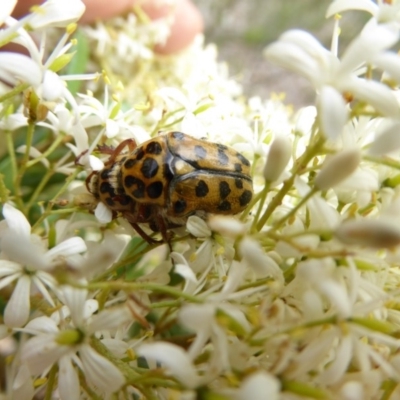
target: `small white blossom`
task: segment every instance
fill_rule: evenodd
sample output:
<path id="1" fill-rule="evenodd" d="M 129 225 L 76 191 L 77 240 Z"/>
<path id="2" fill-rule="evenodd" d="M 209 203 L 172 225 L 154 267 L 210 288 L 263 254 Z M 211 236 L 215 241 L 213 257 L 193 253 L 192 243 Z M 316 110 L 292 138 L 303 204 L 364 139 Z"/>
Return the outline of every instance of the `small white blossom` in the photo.
<path id="1" fill-rule="evenodd" d="M 357 168 L 361 160 L 361 155 L 358 149 L 346 149 L 328 159 L 315 179 L 315 186 L 320 190 L 326 190 L 337 185 L 351 175 Z"/>
<path id="2" fill-rule="evenodd" d="M 266 162 L 264 168 L 264 177 L 267 182 L 272 182 L 278 179 L 287 165 L 291 156 L 291 144 L 289 138 L 279 136 L 275 138 L 270 147 Z"/>
<path id="3" fill-rule="evenodd" d="M 54 306 L 53 300 L 47 288 L 48 286 L 52 291 L 56 290 L 56 283 L 54 277 L 47 272 L 56 266 L 68 262 L 68 258 L 86 250 L 86 245 L 80 237 L 73 237 L 61 242 L 50 250 L 45 248 L 36 235 L 32 235 L 30 224 L 22 213 L 6 203 L 2 208 L 5 221 L 0 232 L 0 246 L 1 250 L 0 269 L 0 287 L 6 287 L 16 280 L 16 284 L 10 299 L 6 305 L 4 317 L 6 325 L 13 327 L 23 326 L 28 320 L 30 309 L 30 294 L 34 287 L 50 304 Z"/>
<path id="4" fill-rule="evenodd" d="M 75 365 L 81 368 L 90 385 L 101 393 L 106 393 L 110 394 L 120 389 L 125 380 L 122 374 L 114 364 L 94 350 L 89 343 L 90 336 L 100 329 L 113 329 L 130 321 L 131 315 L 127 308 L 121 308 L 114 310 L 105 310 L 93 317 L 93 313 L 97 310 L 97 301 L 87 299 L 87 294 L 85 290 L 79 290 L 66 287 L 62 290 L 62 295 L 68 308 L 64 307 L 60 313 L 54 314 L 51 318 L 41 317 L 34 319 L 27 324 L 24 330 L 36 336 L 27 340 L 23 347 L 23 359 L 28 365 L 31 374 L 38 375 L 45 371 L 55 363 L 59 364 L 58 390 L 62 399 L 79 398 L 80 391 L 78 374 Z"/>

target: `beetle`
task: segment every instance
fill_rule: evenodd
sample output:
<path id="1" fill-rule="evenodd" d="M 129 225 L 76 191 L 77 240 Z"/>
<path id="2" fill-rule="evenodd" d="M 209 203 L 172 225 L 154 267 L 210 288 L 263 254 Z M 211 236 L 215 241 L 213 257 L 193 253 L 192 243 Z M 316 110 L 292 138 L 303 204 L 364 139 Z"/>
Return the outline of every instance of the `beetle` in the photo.
<path id="1" fill-rule="evenodd" d="M 169 242 L 168 229 L 183 226 L 190 215 L 198 215 L 204 217 L 209 213 L 231 215 L 236 214 L 244 210 L 253 197 L 253 188 L 249 162 L 242 154 L 227 146 L 197 139 L 180 132 L 171 132 L 148 140 L 138 146 L 132 138 L 122 142 L 114 149 L 103 147 L 103 152 L 111 154 L 101 171 L 93 171 L 86 179 L 86 187 L 96 200 L 105 204 L 112 212 L 114 218 L 121 214 L 148 243 L 156 243 L 138 224 L 147 223 L 154 232 L 160 232 L 164 241 Z"/>

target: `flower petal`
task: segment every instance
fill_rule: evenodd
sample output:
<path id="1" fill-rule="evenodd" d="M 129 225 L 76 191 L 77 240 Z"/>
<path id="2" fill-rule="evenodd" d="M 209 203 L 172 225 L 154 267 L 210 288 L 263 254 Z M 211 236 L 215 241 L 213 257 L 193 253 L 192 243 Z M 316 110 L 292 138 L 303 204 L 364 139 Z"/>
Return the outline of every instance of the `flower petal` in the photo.
<path id="1" fill-rule="evenodd" d="M 9 228 L 14 231 L 21 236 L 30 237 L 31 227 L 28 221 L 23 213 L 9 204 L 4 204 L 3 209 L 3 215 L 6 221 Z"/>
<path id="2" fill-rule="evenodd" d="M 400 115 L 400 111 L 398 102 L 392 91 L 386 86 L 376 81 L 359 79 L 354 79 L 350 82 L 347 82 L 344 89 L 351 92 L 355 95 L 355 97 L 370 104 L 379 112 L 386 116 L 397 117 Z"/>
<path id="3" fill-rule="evenodd" d="M 26 275 L 24 275 L 19 278 L 12 294 L 5 308 L 4 313 L 4 321 L 7 326 L 12 327 L 21 327 L 28 321 L 30 310 L 30 289 L 31 279 Z"/>
<path id="4" fill-rule="evenodd" d="M 95 213 L 95 215 L 99 222 L 104 224 L 110 222 L 112 219 L 112 214 L 111 210 L 107 207 L 101 202 L 96 206 Z"/>
<path id="5" fill-rule="evenodd" d="M 0 52 L 0 78 L 4 81 L 12 85 L 14 85 L 21 81 L 36 87 L 41 83 L 42 77 L 42 73 L 39 65 L 33 61 L 30 57 L 21 54 L 9 52 Z"/>
<path id="6" fill-rule="evenodd" d="M 144 344 L 137 349 L 137 354 L 141 356 L 161 363 L 166 366 L 173 376 L 177 379 L 184 385 L 189 388 L 195 388 L 199 382 L 199 377 L 195 368 L 186 352 L 182 348 L 170 343 L 162 342 L 156 342 L 158 343 Z"/>
<path id="7" fill-rule="evenodd" d="M 58 388 L 60 395 L 61 399 L 80 399 L 80 387 L 78 375 L 72 364 L 70 356 L 62 356 L 59 361 L 59 367 Z"/>
<path id="8" fill-rule="evenodd" d="M 85 242 L 82 238 L 78 237 L 72 237 L 58 244 L 50 250 L 46 252 L 45 257 L 49 262 L 59 256 L 66 257 L 80 253 L 81 253 L 87 250 L 87 247 Z"/>
<path id="9" fill-rule="evenodd" d="M 29 22 L 29 25 L 36 30 L 51 27 L 65 27 L 71 23 L 77 21 L 82 15 L 86 8 L 81 0 L 69 0 L 66 2 L 61 2 L 58 0 L 48 0 L 39 7 Z"/>
<path id="10" fill-rule="evenodd" d="M 57 326 L 57 323 L 51 318 L 45 316 L 41 316 L 33 319 L 27 323 L 25 327 L 24 326 L 24 331 L 34 332 L 37 333 L 41 332 L 42 333 L 57 333 L 59 330 Z"/>
<path id="11" fill-rule="evenodd" d="M 377 55 L 372 61 L 374 65 L 387 73 L 390 77 L 394 79 L 398 82 L 400 82 L 400 58 L 398 54 L 393 52 L 385 52 Z"/>
<path id="12" fill-rule="evenodd" d="M 34 391 L 33 380 L 31 379 L 30 372 L 26 364 L 23 364 L 19 369 L 12 383 L 12 397 L 15 399 L 33 399 L 35 393 Z"/>
<path id="13" fill-rule="evenodd" d="M 2 6 L 0 9 L 0 26 L 3 25 L 4 22 L 6 18 L 10 16 L 17 2 L 17 0 L 2 0 Z"/>
<path id="14" fill-rule="evenodd" d="M 49 265 L 45 257 L 43 248 L 38 244 L 34 243 L 28 238 L 15 233 L 14 231 L 10 231 L 8 234 L 3 236 L 1 240 L 1 248 L 8 257 L 14 261 L 34 269 L 45 269 L 49 267 Z"/>
<path id="15" fill-rule="evenodd" d="M 41 374 L 43 372 L 53 365 L 61 356 L 71 350 L 66 346 L 60 346 L 55 342 L 53 334 L 42 334 L 28 340 L 23 345 L 21 351 L 21 359 L 27 363 L 30 370 L 33 375 Z"/>
<path id="16" fill-rule="evenodd" d="M 125 382 L 125 379 L 121 371 L 107 359 L 98 353 L 88 345 L 82 345 L 79 351 L 79 355 L 82 362 L 82 365 L 85 377 L 89 383 L 104 393 L 112 393 L 120 389 Z"/>
<path id="17" fill-rule="evenodd" d="M 84 319 L 84 307 L 87 296 L 87 290 L 80 289 L 69 286 L 63 286 L 62 291 L 64 299 L 64 302 L 68 307 L 71 313 L 71 317 L 76 328 L 78 328 L 82 326 Z"/>
<path id="18" fill-rule="evenodd" d="M 340 13 L 344 11 L 357 10 L 361 10 L 366 11 L 373 15 L 377 14 L 379 7 L 375 3 L 370 0 L 336 0 L 331 3 L 326 13 L 326 19 L 336 14 Z"/>
<path id="19" fill-rule="evenodd" d="M 371 145 L 369 150 L 370 154 L 375 155 L 382 155 L 393 152 L 397 151 L 400 147 L 400 122 L 395 122 L 382 132 L 374 141 Z"/>

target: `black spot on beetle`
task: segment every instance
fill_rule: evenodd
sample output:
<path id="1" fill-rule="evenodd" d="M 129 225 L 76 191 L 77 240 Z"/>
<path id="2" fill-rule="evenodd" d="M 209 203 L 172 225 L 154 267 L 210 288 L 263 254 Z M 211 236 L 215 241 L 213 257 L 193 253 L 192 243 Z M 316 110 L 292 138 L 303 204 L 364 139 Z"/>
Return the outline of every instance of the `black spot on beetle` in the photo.
<path id="1" fill-rule="evenodd" d="M 218 159 L 220 164 L 223 165 L 227 165 L 229 161 L 229 159 L 227 155 L 226 155 L 224 150 L 219 148 L 218 151 Z"/>
<path id="2" fill-rule="evenodd" d="M 132 168 L 137 162 L 137 159 L 135 158 L 131 158 L 129 159 L 125 162 L 124 167 L 128 169 Z"/>
<path id="3" fill-rule="evenodd" d="M 200 180 L 196 186 L 195 191 L 197 197 L 204 197 L 208 194 L 209 190 L 208 186 L 204 180 Z"/>
<path id="4" fill-rule="evenodd" d="M 218 210 L 221 211 L 230 211 L 231 209 L 231 203 L 229 201 L 225 200 L 224 201 L 220 203 L 217 207 Z"/>
<path id="5" fill-rule="evenodd" d="M 159 142 L 153 141 L 154 142 L 150 142 L 146 147 L 146 152 L 149 154 L 153 154 L 157 155 L 161 153 L 162 152 L 162 148 Z"/>
<path id="6" fill-rule="evenodd" d="M 102 179 L 106 180 L 107 179 L 109 178 L 109 173 L 112 171 L 108 169 L 103 169 L 100 175 Z"/>
<path id="7" fill-rule="evenodd" d="M 207 151 L 204 147 L 199 145 L 195 145 L 194 150 L 196 157 L 196 158 L 201 159 L 205 159 L 207 155 Z"/>
<path id="8" fill-rule="evenodd" d="M 242 172 L 242 165 L 240 163 L 236 163 L 235 162 L 234 167 L 235 172 Z"/>
<path id="9" fill-rule="evenodd" d="M 119 161 L 119 163 L 124 163 L 126 161 L 127 157 L 126 156 L 122 157 Z"/>
<path id="10" fill-rule="evenodd" d="M 216 144 L 218 148 L 218 149 L 225 150 L 229 149 L 228 148 L 228 146 L 218 143 Z"/>
<path id="11" fill-rule="evenodd" d="M 238 178 L 235 178 L 235 184 L 236 188 L 241 189 L 243 188 L 243 183 L 242 179 Z"/>
<path id="12" fill-rule="evenodd" d="M 252 198 L 252 192 L 248 190 L 245 190 L 241 195 L 239 198 L 240 205 L 243 206 L 247 205 L 250 201 Z"/>
<path id="13" fill-rule="evenodd" d="M 246 166 L 250 166 L 250 163 L 242 154 L 238 153 L 236 155 L 239 160 L 240 160 L 242 164 Z"/>
<path id="14" fill-rule="evenodd" d="M 155 159 L 151 158 L 146 158 L 143 162 L 141 169 L 141 171 L 144 177 L 149 179 L 153 177 L 157 174 L 159 168 L 158 163 Z"/>
<path id="15" fill-rule="evenodd" d="M 153 199 L 155 199 L 161 196 L 163 191 L 163 184 L 161 181 L 157 181 L 152 183 L 148 186 L 147 187 L 146 191 L 148 196 Z"/>
<path id="16" fill-rule="evenodd" d="M 114 191 L 110 183 L 106 182 L 102 182 L 100 186 L 100 193 L 109 193 L 110 195 L 114 195 Z"/>
<path id="17" fill-rule="evenodd" d="M 134 197 L 139 198 L 143 198 L 144 196 L 145 185 L 143 181 L 133 176 L 129 175 L 127 176 L 126 176 L 124 180 L 124 184 L 126 188 L 131 188 L 132 186 L 136 186 L 136 188 L 131 192 Z"/>
<path id="18" fill-rule="evenodd" d="M 169 164 L 167 163 L 165 163 L 164 166 L 164 171 L 163 175 L 165 180 L 168 182 L 169 182 L 173 179 L 174 175 L 173 171 L 171 169 Z"/>
<path id="19" fill-rule="evenodd" d="M 172 132 L 172 137 L 177 140 L 180 141 L 184 139 L 185 135 L 181 132 Z"/>
<path id="20" fill-rule="evenodd" d="M 174 204 L 174 212 L 178 214 L 179 214 L 185 211 L 187 205 L 185 200 L 181 199 L 178 199 Z"/>
<path id="21" fill-rule="evenodd" d="M 221 181 L 219 185 L 220 196 L 222 200 L 223 199 L 224 199 L 230 194 L 231 190 L 229 184 L 225 181 Z"/>
<path id="22" fill-rule="evenodd" d="M 131 175 L 127 175 L 124 180 L 124 186 L 128 188 L 129 188 L 135 184 L 137 180 L 138 179 Z"/>
<path id="23" fill-rule="evenodd" d="M 137 160 L 140 160 L 144 157 L 145 153 L 142 147 L 138 148 L 135 154 L 136 155 L 134 155 Z"/>
<path id="24" fill-rule="evenodd" d="M 137 188 L 133 191 L 132 192 L 132 196 L 136 198 L 143 198 L 145 195 L 145 185 L 143 181 L 138 180 L 137 184 Z"/>

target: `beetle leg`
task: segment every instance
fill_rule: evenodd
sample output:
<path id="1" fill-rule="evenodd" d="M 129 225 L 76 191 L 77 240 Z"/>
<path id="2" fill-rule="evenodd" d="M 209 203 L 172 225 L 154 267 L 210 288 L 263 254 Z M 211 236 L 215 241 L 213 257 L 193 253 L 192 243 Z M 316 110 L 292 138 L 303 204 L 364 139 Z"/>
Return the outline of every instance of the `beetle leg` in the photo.
<path id="1" fill-rule="evenodd" d="M 120 155 L 124 148 L 127 146 L 129 151 L 133 151 L 137 146 L 136 141 L 133 139 L 127 139 L 123 141 L 116 147 L 116 148 L 112 150 L 110 157 L 107 162 L 107 164 L 112 163 L 114 163 L 117 156 Z"/>
<path id="2" fill-rule="evenodd" d="M 79 163 L 81 158 L 89 151 L 87 150 L 84 151 L 75 158 L 74 165 L 82 165 Z"/>
<path id="3" fill-rule="evenodd" d="M 172 233 L 170 232 L 168 232 L 166 224 L 164 219 L 161 215 L 157 215 L 156 217 L 157 219 L 157 223 L 158 227 L 163 239 L 163 242 L 167 243 L 170 251 L 171 252 L 173 251 L 171 241 L 172 237 Z"/>
<path id="4" fill-rule="evenodd" d="M 164 242 L 161 240 L 156 240 L 151 237 L 145 232 L 143 230 L 138 224 L 129 221 L 131 225 L 136 231 L 147 243 L 152 244 L 160 244 Z"/>

